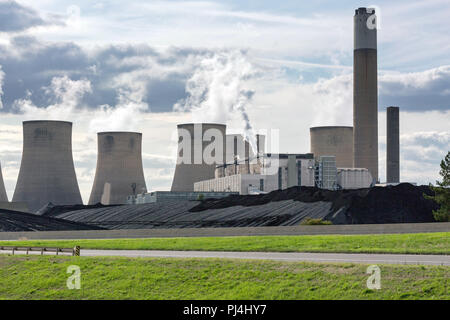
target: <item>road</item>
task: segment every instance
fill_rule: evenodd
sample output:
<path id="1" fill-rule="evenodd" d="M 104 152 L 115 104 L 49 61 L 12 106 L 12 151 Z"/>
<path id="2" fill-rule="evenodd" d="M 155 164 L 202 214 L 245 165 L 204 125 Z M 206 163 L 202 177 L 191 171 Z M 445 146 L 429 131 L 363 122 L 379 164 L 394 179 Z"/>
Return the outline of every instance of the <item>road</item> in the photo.
<path id="1" fill-rule="evenodd" d="M 99 250 L 81 249 L 81 256 L 110 256 L 133 257 L 153 257 L 176 258 L 217 258 L 240 259 L 272 260 L 281 261 L 295 261 L 349 263 L 380 264 L 409 264 L 432 265 L 441 265 L 450 266 L 450 255 L 433 255 L 377 254 L 357 254 L 335 253 L 289 253 L 267 252 L 229 252 L 207 251 L 165 251 L 143 250 Z"/>
<path id="2" fill-rule="evenodd" d="M 428 265 L 437 265 L 450 266 L 450 255 L 424 255 L 402 254 L 359 254 L 337 253 L 296 253 L 292 252 L 288 253 L 272 252 L 231 252 L 209 251 L 168 251 L 146 250 L 105 250 L 81 249 L 81 256 L 99 257 L 104 256 L 131 257 L 175 258 L 215 258 L 238 259 L 271 260 L 277 261 L 308 262 L 356 263 L 369 264 L 405 264 Z M 4 251 L 0 250 L 0 254 L 10 254 L 12 251 Z M 55 253 L 47 252 L 44 255 L 55 255 Z M 37 255 L 41 252 L 29 252 L 33 255 Z M 24 254 L 24 252 L 16 252 L 16 254 Z M 67 255 L 67 253 L 60 253 L 60 255 Z"/>

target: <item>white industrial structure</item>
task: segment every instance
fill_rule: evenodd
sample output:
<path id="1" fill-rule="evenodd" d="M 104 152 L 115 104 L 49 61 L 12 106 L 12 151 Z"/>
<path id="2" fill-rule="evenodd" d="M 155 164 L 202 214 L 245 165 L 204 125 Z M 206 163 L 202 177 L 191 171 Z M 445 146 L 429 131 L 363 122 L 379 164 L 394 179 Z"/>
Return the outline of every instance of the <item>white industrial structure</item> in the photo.
<path id="1" fill-rule="evenodd" d="M 194 183 L 194 191 L 201 192 L 238 192 L 243 195 L 270 192 L 274 190 L 285 189 L 294 186 L 314 186 L 314 159 L 312 154 L 270 154 L 270 153 L 250 159 L 246 159 L 216 167 L 216 178 L 202 181 Z"/>
<path id="2" fill-rule="evenodd" d="M 372 187 L 373 179 L 368 169 L 364 168 L 337 168 L 337 178 L 336 180 L 337 184 L 340 189 L 352 189 L 367 188 Z"/>

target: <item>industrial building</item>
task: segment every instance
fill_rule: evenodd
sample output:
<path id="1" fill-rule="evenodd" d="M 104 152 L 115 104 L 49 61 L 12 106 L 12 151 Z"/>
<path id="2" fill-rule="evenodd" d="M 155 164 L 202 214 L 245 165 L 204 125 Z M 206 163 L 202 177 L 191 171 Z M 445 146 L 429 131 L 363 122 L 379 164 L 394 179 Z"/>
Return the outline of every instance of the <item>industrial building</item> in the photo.
<path id="1" fill-rule="evenodd" d="M 15 202 L 25 202 L 31 212 L 35 212 L 45 205 L 50 202 L 57 205 L 82 204 L 82 200 L 75 172 L 72 154 L 72 123 L 64 121 L 41 121 L 23 121 L 23 151 L 20 169 L 18 178 L 12 201 Z"/>
<path id="2" fill-rule="evenodd" d="M 178 145 L 176 166 L 170 191 L 147 192 L 142 160 L 142 134 L 135 132 L 101 132 L 97 133 L 98 147 L 96 171 L 88 205 L 99 204 L 109 205 L 158 203 L 161 207 L 170 202 L 188 202 L 194 200 L 226 197 L 233 194 L 254 195 L 298 186 L 313 187 L 330 190 L 370 188 L 378 181 L 378 97 L 377 74 L 377 33 L 374 9 L 357 8 L 354 17 L 353 88 L 353 126 L 318 126 L 310 128 L 310 153 L 302 154 L 270 153 L 266 151 L 264 135 L 256 135 L 256 149 L 240 134 L 226 134 L 226 125 L 215 123 L 187 123 L 177 125 Z M 17 205 L 35 212 L 50 202 L 55 205 L 69 205 L 82 203 L 75 172 L 72 155 L 72 123 L 63 121 L 24 121 L 23 126 L 23 155 L 16 187 L 12 201 Z M 399 107 L 387 107 L 387 128 L 386 177 L 387 185 L 400 183 L 399 142 Z M 6 193 L 0 167 L 0 204 L 11 208 Z"/>
<path id="3" fill-rule="evenodd" d="M 171 191 L 180 191 L 187 192 L 194 191 L 194 183 L 200 181 L 214 178 L 216 165 L 220 165 L 225 163 L 226 153 L 226 125 L 222 124 L 208 123 L 190 123 L 186 124 L 180 124 L 177 126 L 178 132 L 178 145 L 177 160 Z M 213 147 L 217 148 L 212 152 Z"/>
<path id="4" fill-rule="evenodd" d="M 125 204 L 129 195 L 146 192 L 146 185 L 143 171 L 141 146 L 142 144 L 142 134 L 134 132 L 101 132 L 97 134 L 98 138 L 98 148 L 96 172 L 90 197 L 89 204 L 101 203 L 106 205 L 113 204 Z"/>
<path id="5" fill-rule="evenodd" d="M 367 168 L 375 181 L 378 181 L 378 98 L 377 71 L 377 31 L 375 21 L 375 10 L 371 8 L 359 8 L 355 10 L 354 23 L 354 55 L 353 78 L 353 167 L 358 168 Z"/>
<path id="6" fill-rule="evenodd" d="M 368 169 L 364 168 L 337 168 L 336 183 L 339 189 L 353 189 L 368 188 L 373 186 L 373 179 Z"/>
<path id="7" fill-rule="evenodd" d="M 273 154 L 269 153 L 250 159 L 246 159 L 222 165 L 216 168 L 216 178 L 194 183 L 194 190 L 198 192 L 212 191 L 229 192 L 238 192 L 242 195 L 263 193 L 278 190 L 285 189 L 294 186 L 314 186 L 314 159 L 313 154 Z"/>
<path id="8" fill-rule="evenodd" d="M 386 146 L 386 183 L 400 183 L 400 165 L 399 152 L 400 148 L 399 141 L 400 134 L 399 133 L 399 108 L 392 106 L 387 108 L 386 113 L 387 124 L 386 131 L 387 135 Z"/>
<path id="9" fill-rule="evenodd" d="M 318 160 L 321 156 L 334 155 L 337 167 L 348 168 L 353 167 L 353 127 L 345 126 L 324 126 L 320 127 L 310 127 L 310 152 L 314 154 L 315 159 Z"/>

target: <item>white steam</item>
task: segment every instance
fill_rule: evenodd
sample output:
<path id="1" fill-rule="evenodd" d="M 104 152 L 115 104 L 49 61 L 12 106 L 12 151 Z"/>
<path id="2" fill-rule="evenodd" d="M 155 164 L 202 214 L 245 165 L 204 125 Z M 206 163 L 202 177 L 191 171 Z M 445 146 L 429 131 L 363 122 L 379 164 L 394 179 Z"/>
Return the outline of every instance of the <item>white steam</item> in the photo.
<path id="1" fill-rule="evenodd" d="M 255 68 L 241 51 L 224 51 L 204 58 L 192 76 L 187 82 L 186 89 L 188 96 L 183 102 L 175 104 L 174 108 L 177 111 L 191 111 L 193 122 L 208 122 L 221 123 L 225 124 L 232 118 L 233 114 L 237 113 L 241 116 L 243 123 L 243 132 L 245 137 L 249 142 L 254 151 L 256 150 L 256 140 L 246 109 L 250 103 L 254 92 L 245 86 L 245 81 L 256 75 Z"/>

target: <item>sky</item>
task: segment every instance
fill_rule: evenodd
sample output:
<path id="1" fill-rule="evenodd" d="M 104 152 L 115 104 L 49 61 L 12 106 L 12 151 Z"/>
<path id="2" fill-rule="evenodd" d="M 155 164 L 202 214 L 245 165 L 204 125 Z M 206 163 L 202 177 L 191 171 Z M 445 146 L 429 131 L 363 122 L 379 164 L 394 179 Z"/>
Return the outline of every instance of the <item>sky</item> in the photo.
<path id="1" fill-rule="evenodd" d="M 359 1 L 195 1 L 129 1 L 0 0 L 0 161 L 7 194 L 12 198 L 19 170 L 22 151 L 22 121 L 37 119 L 66 120 L 73 122 L 73 154 L 78 181 L 84 202 L 88 200 L 94 177 L 97 151 L 96 133 L 100 131 L 126 130 L 143 132 L 144 171 L 148 190 L 170 190 L 176 158 L 176 124 L 194 121 L 226 123 L 228 133 L 243 133 L 250 126 L 254 133 L 278 129 L 280 141 L 279 152 L 309 153 L 309 127 L 324 125 L 352 125 L 353 14 L 356 7 L 375 7 L 378 16 L 379 146 L 380 181 L 385 181 L 386 106 L 400 106 L 401 180 L 421 184 L 434 183 L 439 177 L 439 163 L 450 148 L 450 27 L 447 22 L 450 15 L 449 0 L 363 2 Z"/>

